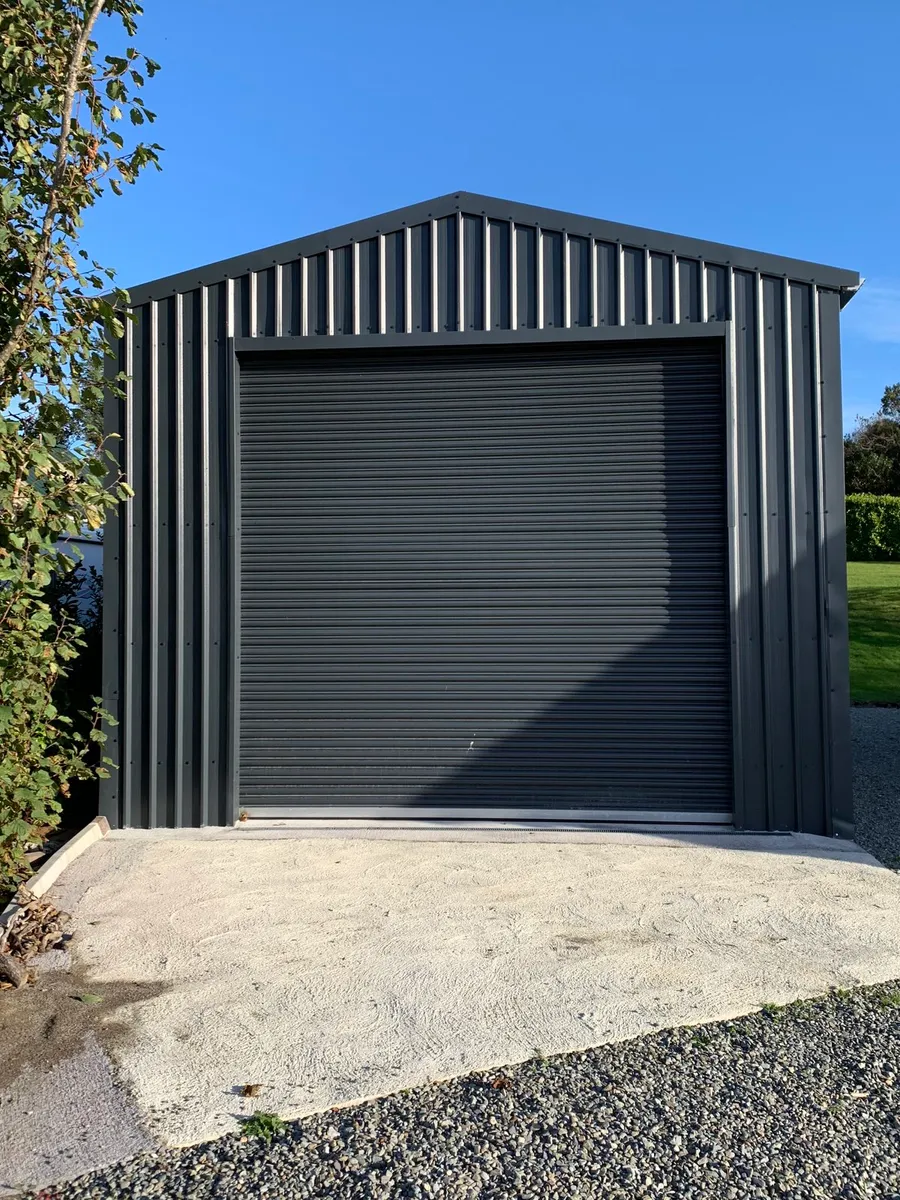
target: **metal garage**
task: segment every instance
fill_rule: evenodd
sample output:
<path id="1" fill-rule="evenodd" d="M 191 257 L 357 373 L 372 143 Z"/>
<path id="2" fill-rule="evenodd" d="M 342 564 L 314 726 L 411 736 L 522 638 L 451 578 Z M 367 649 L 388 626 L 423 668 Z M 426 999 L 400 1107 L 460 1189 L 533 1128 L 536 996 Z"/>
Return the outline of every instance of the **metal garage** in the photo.
<path id="1" fill-rule="evenodd" d="M 130 379 L 127 403 L 109 403 L 108 428 L 123 435 L 123 465 L 136 494 L 106 534 L 106 670 L 118 771 L 105 787 L 104 812 L 117 825 L 229 824 L 242 811 L 250 817 L 402 817 L 677 824 L 850 834 L 838 312 L 859 283 L 854 273 L 459 193 L 137 289 L 119 363 Z"/>

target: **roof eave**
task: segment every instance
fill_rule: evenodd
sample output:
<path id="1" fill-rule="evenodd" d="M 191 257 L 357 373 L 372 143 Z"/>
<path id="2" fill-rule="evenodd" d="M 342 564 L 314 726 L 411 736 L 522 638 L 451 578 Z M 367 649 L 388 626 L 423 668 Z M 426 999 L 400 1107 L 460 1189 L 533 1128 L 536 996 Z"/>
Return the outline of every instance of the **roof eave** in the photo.
<path id="1" fill-rule="evenodd" d="M 860 276 L 855 284 L 843 286 L 840 290 L 840 304 L 841 310 L 852 300 L 865 283 L 865 277 Z"/>

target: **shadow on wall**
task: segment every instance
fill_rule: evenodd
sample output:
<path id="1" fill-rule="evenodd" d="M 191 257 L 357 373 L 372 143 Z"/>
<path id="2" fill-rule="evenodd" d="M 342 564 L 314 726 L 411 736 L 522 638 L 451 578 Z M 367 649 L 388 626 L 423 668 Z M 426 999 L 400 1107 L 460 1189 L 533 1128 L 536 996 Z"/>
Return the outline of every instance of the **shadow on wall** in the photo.
<path id="1" fill-rule="evenodd" d="M 461 764 L 418 794 L 409 807 L 463 807 L 496 802 L 512 808 L 592 808 L 645 809 L 683 813 L 732 813 L 734 789 L 729 632 L 713 620 L 706 629 L 718 635 L 719 646 L 698 642 L 697 622 L 686 618 L 676 600 L 677 586 L 668 588 L 669 617 L 659 634 L 551 705 L 510 734 L 471 751 Z M 760 688 L 751 683 L 754 696 L 744 698 L 743 759 L 738 752 L 737 769 L 744 769 L 745 817 L 735 812 L 735 827 L 751 832 L 798 830 L 823 835 L 829 832 L 824 805 L 827 745 L 823 745 L 816 706 L 822 701 L 810 683 L 807 709 L 798 717 L 789 682 L 785 693 L 766 701 Z M 757 631 L 753 645 L 759 645 L 760 606 L 745 596 L 735 624 L 750 621 Z M 779 718 L 752 712 L 767 702 L 784 709 L 784 724 L 770 746 L 764 741 Z M 813 663 L 810 673 L 822 670 L 819 641 L 813 636 L 797 651 Z M 659 690 L 660 682 L 672 670 L 677 672 L 681 695 Z M 848 793 L 837 806 L 837 814 L 852 826 L 852 794 Z M 803 719 L 810 731 L 793 741 L 791 723 Z M 572 730 L 589 724 L 591 733 L 573 742 Z M 778 641 L 778 654 L 790 654 L 788 639 Z"/>
<path id="2" fill-rule="evenodd" d="M 724 454 L 701 424 L 691 427 L 690 406 L 665 405 L 663 521 L 667 571 L 655 635 L 619 656 L 593 678 L 568 693 L 511 733 L 467 754 L 464 761 L 418 795 L 412 806 L 464 806 L 502 797 L 508 806 L 646 808 L 685 812 L 732 812 L 738 829 L 831 833 L 829 807 L 833 804 L 836 835 L 852 831 L 852 788 L 837 776 L 837 794 L 832 797 L 829 755 L 844 752 L 822 734 L 831 727 L 831 708 L 842 705 L 840 684 L 828 689 L 828 646 L 822 644 L 814 614 L 827 582 L 817 573 L 817 500 L 795 515 L 795 562 L 791 564 L 785 480 L 777 480 L 782 495 L 768 517 L 769 574 L 764 580 L 758 531 L 744 527 L 739 576 L 749 581 L 729 622 L 728 553 Z M 739 669 L 734 722 L 741 732 L 735 756 L 732 737 L 731 632 L 749 660 L 749 669 Z M 843 547 L 835 536 L 825 561 L 843 564 Z M 643 513 L 634 512 L 631 526 L 638 541 Z M 607 583 L 600 577 L 595 583 L 601 595 Z M 759 447 L 746 445 L 746 452 L 755 457 Z M 573 742 L 572 730 L 586 731 Z M 831 613 L 837 627 L 842 614 Z"/>
<path id="3" fill-rule="evenodd" d="M 604 668 L 507 735 L 479 747 L 476 736 L 461 764 L 418 794 L 412 805 L 450 807 L 496 803 L 511 808 L 643 810 L 725 815 L 732 811 L 732 760 L 724 439 L 718 365 L 697 368 L 688 356 L 661 354 L 663 404 L 643 406 L 643 416 L 610 423 L 603 461 L 616 463 L 612 489 L 598 508 L 586 492 L 583 529 L 575 529 L 576 542 L 585 534 L 595 552 L 581 579 L 564 570 L 558 584 L 564 604 L 584 605 L 596 630 L 597 646 L 584 636 L 580 642 L 581 661 L 571 665 L 571 626 L 559 622 L 539 648 L 548 668 L 578 677 L 594 656 L 607 660 Z"/>

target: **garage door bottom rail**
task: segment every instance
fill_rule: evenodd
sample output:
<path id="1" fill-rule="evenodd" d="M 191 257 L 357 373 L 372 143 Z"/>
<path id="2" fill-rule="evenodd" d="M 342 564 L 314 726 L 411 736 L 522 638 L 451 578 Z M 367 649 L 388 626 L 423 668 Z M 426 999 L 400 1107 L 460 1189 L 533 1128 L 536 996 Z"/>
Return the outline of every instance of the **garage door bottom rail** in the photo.
<path id="1" fill-rule="evenodd" d="M 639 824 L 728 827 L 732 826 L 732 815 L 726 812 L 690 811 L 678 812 L 669 810 L 577 808 L 573 809 L 480 807 L 378 806 L 253 805 L 240 807 L 247 819 L 284 820 L 327 820 L 418 821 L 423 820 L 462 821 L 482 824 L 500 822 L 581 823 L 626 825 Z"/>

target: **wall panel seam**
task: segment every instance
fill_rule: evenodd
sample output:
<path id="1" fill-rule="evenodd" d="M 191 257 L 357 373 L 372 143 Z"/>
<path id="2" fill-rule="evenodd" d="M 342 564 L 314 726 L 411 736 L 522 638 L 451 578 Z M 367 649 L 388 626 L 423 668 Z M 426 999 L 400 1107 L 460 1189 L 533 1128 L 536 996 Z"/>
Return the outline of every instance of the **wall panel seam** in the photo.
<path id="1" fill-rule="evenodd" d="M 649 248 L 645 247 L 643 257 L 645 283 L 644 310 L 644 324 L 653 325 L 653 282 L 652 259 Z"/>
<path id="2" fill-rule="evenodd" d="M 208 288 L 201 286 L 200 402 L 201 442 L 201 623 L 202 635 L 201 658 L 200 763 L 200 824 L 208 824 L 210 812 L 210 733 L 209 700 L 212 683 L 211 660 L 211 554 L 210 503 L 210 449 L 209 336 Z"/>
<path id="3" fill-rule="evenodd" d="M 361 326 L 360 305 L 360 244 L 355 240 L 352 244 L 352 297 L 351 301 L 352 309 L 352 331 L 354 335 L 359 335 Z"/>
<path id="4" fill-rule="evenodd" d="M 330 247 L 326 253 L 326 333 L 330 336 L 334 335 L 335 331 L 334 276 L 334 250 Z"/>
<path id="5" fill-rule="evenodd" d="M 509 225 L 510 233 L 510 330 L 515 331 L 518 327 L 518 260 L 516 227 L 514 222 L 510 221 Z"/>
<path id="6" fill-rule="evenodd" d="M 788 589 L 790 652 L 791 671 L 790 675 L 793 761 L 794 767 L 794 816 L 795 828 L 802 829 L 803 805 L 803 779 L 800 734 L 802 722 L 798 684 L 803 668 L 800 652 L 800 637 L 797 625 L 797 595 L 799 566 L 797 485 L 796 408 L 793 372 L 793 317 L 791 309 L 791 281 L 785 277 L 782 283 L 784 315 L 784 358 L 786 442 L 787 468 L 785 474 L 788 508 L 788 550 L 787 559 L 789 571 Z"/>
<path id="7" fill-rule="evenodd" d="M 485 213 L 482 219 L 482 227 L 484 247 L 484 328 L 487 333 L 492 329 L 492 289 L 490 224 L 489 219 Z"/>
<path id="8" fill-rule="evenodd" d="M 831 674 L 828 641 L 830 626 L 827 567 L 827 540 L 825 476 L 823 393 L 821 356 L 821 309 L 818 289 L 814 283 L 811 287 L 812 297 L 812 321 L 813 389 L 816 498 L 816 568 L 818 607 L 819 696 L 822 742 L 825 754 L 825 827 L 828 834 L 832 832 L 833 791 L 832 784 L 832 745 L 830 708 Z"/>
<path id="9" fill-rule="evenodd" d="M 536 286 L 536 323 L 538 329 L 543 329 L 545 324 L 544 305 L 544 271 L 543 248 L 543 235 L 540 226 L 535 226 L 536 268 L 535 272 Z"/>
<path id="10" fill-rule="evenodd" d="M 591 310 L 590 325 L 595 328 L 599 326 L 599 268 L 598 264 L 599 250 L 597 240 L 592 237 L 589 241 L 590 252 L 589 256 L 590 272 L 590 298 Z"/>
<path id="11" fill-rule="evenodd" d="M 738 828 L 747 828 L 749 823 L 747 808 L 747 766 L 744 738 L 747 709 L 745 694 L 746 681 L 745 658 L 750 649 L 746 635 L 747 607 L 751 599 L 748 588 L 745 592 L 744 543 L 748 530 L 744 491 L 743 464 L 745 454 L 743 421 L 745 416 L 740 412 L 739 371 L 736 318 L 727 323 L 730 386 L 729 393 L 729 408 L 728 503 L 730 507 L 730 554 L 732 585 L 732 618 L 734 645 L 732 668 L 732 715 L 735 756 L 734 771 L 734 800 L 735 822 Z M 735 313 L 734 300 L 735 278 L 730 274 L 727 279 L 727 287 L 732 298 L 731 309 Z"/>
<path id="12" fill-rule="evenodd" d="M 136 565 L 134 555 L 135 505 L 130 501 L 125 505 L 124 588 L 124 617 L 123 692 L 121 750 L 123 774 L 119 806 L 120 823 L 125 826 L 131 824 L 135 805 L 134 734 L 134 703 L 133 692 L 137 682 L 134 664 L 135 650 L 134 610 Z M 126 381 L 125 410 L 123 414 L 125 437 L 124 451 L 126 480 L 133 489 L 135 485 L 135 425 L 136 415 L 134 378 L 134 343 L 135 325 L 133 308 L 125 324 L 125 363 Z"/>
<path id="13" fill-rule="evenodd" d="M 410 227 L 406 225 L 404 241 L 404 285 L 405 333 L 412 333 L 412 232 Z"/>
<path id="14" fill-rule="evenodd" d="M 274 279 L 275 301 L 275 308 L 274 327 L 276 336 L 282 336 L 283 332 L 283 264 L 277 263 L 274 268 L 275 275 Z"/>
<path id="15" fill-rule="evenodd" d="M 701 323 L 705 323 L 709 320 L 708 309 L 708 298 L 707 287 L 708 289 L 707 266 L 705 260 L 701 259 L 699 262 L 699 291 L 700 289 L 699 302 L 700 308 L 699 310 Z"/>
<path id="16" fill-rule="evenodd" d="M 158 764 L 159 714 L 159 618 L 160 597 L 158 593 L 159 581 L 159 512 L 160 502 L 159 479 L 159 379 L 158 346 L 158 301 L 150 301 L 149 383 L 150 389 L 149 407 L 150 495 L 150 551 L 148 589 L 149 612 L 150 662 L 148 699 L 148 793 L 149 819 L 154 824 L 165 824 L 159 809 Z"/>
<path id="17" fill-rule="evenodd" d="M 759 526 L 759 560 L 761 616 L 760 628 L 762 665 L 761 688 L 766 751 L 765 770 L 767 785 L 767 828 L 776 828 L 776 815 L 774 811 L 775 790 L 773 753 L 774 741 L 770 727 L 774 718 L 771 673 L 772 656 L 775 652 L 771 624 L 772 607 L 774 603 L 770 548 L 769 439 L 767 368 L 765 349 L 765 323 L 766 319 L 763 280 L 759 271 L 753 274 L 753 294 L 755 310 L 755 335 L 757 387 L 757 460 L 754 465 L 759 479 L 758 514 Z"/>
<path id="18" fill-rule="evenodd" d="M 174 818 L 176 827 L 184 824 L 184 768 L 185 678 L 185 503 L 184 478 L 185 463 L 184 444 L 184 371 L 183 294 L 177 293 L 176 298 L 175 326 L 176 332 L 175 375 L 175 499 L 176 589 L 175 622 L 176 653 L 175 658 L 175 775 Z"/>
<path id="19" fill-rule="evenodd" d="M 571 266 L 570 259 L 571 248 L 570 240 L 567 232 L 563 229 L 562 236 L 563 303 L 564 307 L 563 316 L 563 328 L 572 328 Z"/>
<path id="20" fill-rule="evenodd" d="M 457 330 L 462 332 L 465 328 L 465 233 L 463 215 L 461 211 L 457 215 L 457 286 L 456 290 L 457 304 Z"/>
<path id="21" fill-rule="evenodd" d="M 386 315 L 386 292 L 387 288 L 386 273 L 386 236 L 381 232 L 378 236 L 378 330 L 379 334 L 385 334 L 387 322 Z"/>
<path id="22" fill-rule="evenodd" d="M 429 223 L 431 276 L 430 301 L 430 332 L 438 332 L 440 328 L 439 321 L 439 266 L 438 241 L 438 227 L 436 218 L 432 218 Z"/>

